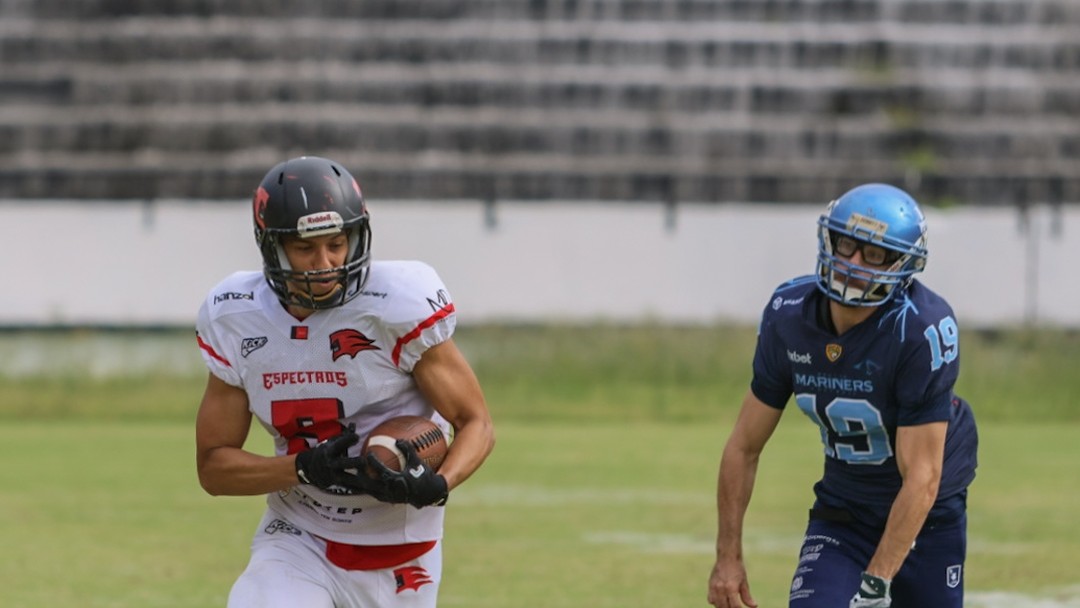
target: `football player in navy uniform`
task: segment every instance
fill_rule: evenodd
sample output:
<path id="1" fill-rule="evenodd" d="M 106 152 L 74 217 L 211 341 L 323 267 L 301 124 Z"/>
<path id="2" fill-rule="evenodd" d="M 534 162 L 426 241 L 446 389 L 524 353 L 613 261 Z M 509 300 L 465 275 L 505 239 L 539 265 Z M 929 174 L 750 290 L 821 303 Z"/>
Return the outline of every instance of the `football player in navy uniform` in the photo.
<path id="1" fill-rule="evenodd" d="M 818 222 L 819 253 L 816 273 L 781 284 L 767 303 L 760 323 L 751 384 L 722 455 L 717 488 L 718 524 L 716 559 L 709 581 L 708 600 L 716 608 L 756 607 L 750 590 L 742 543 L 743 520 L 751 496 L 760 455 L 790 400 L 818 428 L 824 448 L 825 465 L 822 478 L 814 485 L 815 498 L 790 589 L 790 608 L 962 608 L 966 543 L 966 499 L 976 468 L 977 432 L 970 406 L 953 392 L 959 369 L 959 332 L 955 315 L 945 300 L 914 278 L 927 261 L 926 223 L 916 201 L 900 189 L 881 183 L 855 187 L 830 204 Z"/>
<path id="2" fill-rule="evenodd" d="M 432 608 L 441 582 L 444 507 L 450 493 L 480 466 L 494 446 L 493 426 L 479 383 L 453 340 L 457 308 L 433 268 L 419 261 L 371 261 L 369 214 L 358 183 L 340 164 L 325 158 L 300 156 L 272 167 L 256 190 L 252 204 L 255 238 L 263 258 L 263 270 L 233 273 L 213 288 L 199 310 L 196 339 L 210 374 L 196 420 L 196 458 L 200 484 L 212 495 L 267 495 L 267 509 L 255 532 L 249 564 L 233 586 L 227 603 L 231 608 L 368 607 Z M 425 466 L 409 442 L 397 442 L 406 457 L 406 469 L 396 473 L 385 467 L 373 478 L 365 474 L 360 442 L 382 420 L 403 415 L 425 416 L 454 438 L 439 470 Z M 253 419 L 274 438 L 274 455 L 265 457 L 244 448 Z"/>

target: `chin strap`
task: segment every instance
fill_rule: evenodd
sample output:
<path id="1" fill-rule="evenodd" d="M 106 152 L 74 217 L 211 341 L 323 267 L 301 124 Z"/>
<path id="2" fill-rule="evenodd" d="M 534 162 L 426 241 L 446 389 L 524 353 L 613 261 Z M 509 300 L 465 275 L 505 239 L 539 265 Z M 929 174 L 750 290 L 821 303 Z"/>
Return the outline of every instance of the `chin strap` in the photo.
<path id="1" fill-rule="evenodd" d="M 339 281 L 330 291 L 322 295 L 316 295 L 310 292 L 305 293 L 290 288 L 289 293 L 290 299 L 293 305 L 313 309 L 320 309 L 322 304 L 338 299 L 340 292 L 345 288 Z"/>
<path id="2" fill-rule="evenodd" d="M 876 282 L 867 290 L 861 289 L 850 284 L 850 277 L 834 270 L 830 270 L 830 290 L 837 295 L 843 303 L 851 305 L 859 305 L 863 304 L 874 305 L 882 303 L 889 298 L 892 292 L 899 285 Z"/>
<path id="3" fill-rule="evenodd" d="M 318 296 L 311 293 L 311 300 L 315 302 L 320 303 L 336 298 L 340 292 L 344 289 L 342 284 L 339 282 L 335 284 L 333 289 L 325 294 Z"/>

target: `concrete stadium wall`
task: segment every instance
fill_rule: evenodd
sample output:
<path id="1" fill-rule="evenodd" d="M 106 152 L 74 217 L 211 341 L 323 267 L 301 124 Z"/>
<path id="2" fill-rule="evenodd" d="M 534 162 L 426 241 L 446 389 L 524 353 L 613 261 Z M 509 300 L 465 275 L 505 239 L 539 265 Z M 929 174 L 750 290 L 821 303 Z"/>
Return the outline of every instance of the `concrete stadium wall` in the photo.
<path id="1" fill-rule="evenodd" d="M 478 201 L 432 202 L 372 201 L 374 254 L 377 259 L 421 259 L 436 267 L 457 303 L 462 322 L 634 321 L 755 323 L 774 286 L 788 278 L 814 271 L 818 205 L 680 205 L 672 209 L 652 204 L 502 202 L 490 207 Z M 246 202 L 160 200 L 143 204 L 75 201 L 0 201 L 0 219 L 7 230 L 0 244 L 8 269 L 4 302 L 0 306 L 0 326 L 100 325 L 117 326 L 190 326 L 203 296 L 216 282 L 234 270 L 259 268 Z M 1080 206 L 1036 207 L 1025 215 L 1008 208 L 927 209 L 931 256 L 922 280 L 951 301 L 963 326 L 1045 325 L 1080 327 L 1080 286 L 1075 261 L 1080 259 Z"/>

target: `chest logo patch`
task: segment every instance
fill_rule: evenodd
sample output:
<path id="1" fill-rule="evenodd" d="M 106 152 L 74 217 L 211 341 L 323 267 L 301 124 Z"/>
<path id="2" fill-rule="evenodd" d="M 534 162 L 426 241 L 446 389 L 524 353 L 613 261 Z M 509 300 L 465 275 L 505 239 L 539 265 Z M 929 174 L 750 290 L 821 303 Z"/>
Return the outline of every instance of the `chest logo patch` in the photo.
<path id="1" fill-rule="evenodd" d="M 381 350 L 374 345 L 374 341 L 355 329 L 344 329 L 333 332 L 329 337 L 333 360 L 337 360 L 340 357 L 347 355 L 353 358 L 361 351 L 370 350 Z"/>
<path id="2" fill-rule="evenodd" d="M 831 362 L 835 362 L 839 359 L 842 354 L 842 346 L 838 344 L 828 344 L 825 348 L 825 352 L 827 359 Z"/>

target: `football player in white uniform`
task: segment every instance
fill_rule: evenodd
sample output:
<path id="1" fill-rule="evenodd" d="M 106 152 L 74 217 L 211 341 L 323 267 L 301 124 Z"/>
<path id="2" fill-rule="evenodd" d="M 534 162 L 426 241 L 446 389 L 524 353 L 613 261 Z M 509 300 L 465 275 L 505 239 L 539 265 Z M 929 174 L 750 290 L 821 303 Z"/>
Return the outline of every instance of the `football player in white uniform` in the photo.
<path id="1" fill-rule="evenodd" d="M 214 287 L 199 310 L 196 339 L 210 373 L 196 420 L 197 466 L 201 486 L 212 495 L 267 495 L 267 509 L 253 539 L 250 562 L 229 593 L 229 607 L 434 607 L 440 582 L 444 505 L 449 493 L 477 470 L 494 446 L 493 426 L 478 380 L 452 339 L 456 321 L 454 303 L 432 267 L 417 261 L 371 261 L 369 216 L 357 181 L 340 165 L 326 158 L 302 157 L 282 162 L 268 172 L 253 196 L 254 233 L 264 261 L 263 271 L 237 272 Z M 359 443 L 380 421 L 399 415 L 428 416 L 454 438 L 439 472 L 426 468 L 405 441 L 399 444 L 411 461 L 401 474 L 384 470 L 377 480 L 366 476 Z M 253 415 L 274 439 L 275 456 L 262 456 L 244 449 Z"/>

